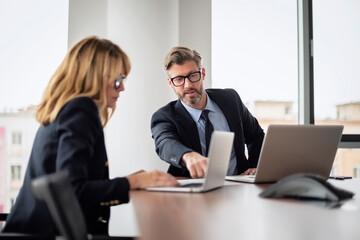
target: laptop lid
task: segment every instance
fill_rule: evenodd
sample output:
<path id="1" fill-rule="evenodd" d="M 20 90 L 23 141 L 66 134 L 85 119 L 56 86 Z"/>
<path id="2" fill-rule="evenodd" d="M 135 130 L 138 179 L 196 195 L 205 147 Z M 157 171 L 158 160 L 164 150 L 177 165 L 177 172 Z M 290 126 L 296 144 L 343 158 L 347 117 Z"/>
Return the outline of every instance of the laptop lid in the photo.
<path id="1" fill-rule="evenodd" d="M 308 173 L 320 175 L 327 179 L 329 177 L 343 130 L 343 126 L 339 125 L 269 125 L 262 147 L 260 154 L 257 168 L 257 172 L 255 176 L 242 176 L 243 180 L 247 182 L 263 183 L 270 182 L 274 182 L 286 176 L 298 173 Z M 228 180 L 242 180 L 240 179 L 232 179 L 232 177 L 227 177 Z"/>
<path id="2" fill-rule="evenodd" d="M 223 186 L 229 162 L 232 148 L 233 144 L 234 134 L 233 132 L 215 131 L 212 134 L 211 140 L 209 148 L 209 156 L 208 154 L 209 161 L 207 167 L 207 169 L 203 183 L 197 186 L 191 186 L 167 187 L 154 187 L 146 188 L 146 190 L 153 191 L 161 191 L 184 192 L 203 192 L 212 190 L 219 187 Z M 186 182 L 189 183 L 189 181 Z"/>

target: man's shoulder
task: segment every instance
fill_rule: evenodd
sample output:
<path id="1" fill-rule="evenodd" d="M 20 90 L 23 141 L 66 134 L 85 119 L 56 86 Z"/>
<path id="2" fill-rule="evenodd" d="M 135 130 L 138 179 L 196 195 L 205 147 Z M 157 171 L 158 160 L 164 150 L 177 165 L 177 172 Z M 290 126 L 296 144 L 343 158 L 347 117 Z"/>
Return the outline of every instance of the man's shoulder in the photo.
<path id="1" fill-rule="evenodd" d="M 158 109 L 158 110 L 154 112 L 151 118 L 151 127 L 152 125 L 152 128 L 155 123 L 161 121 L 159 122 L 167 121 L 176 122 L 176 118 L 177 120 L 181 114 L 179 112 L 179 108 L 183 107 L 179 100 L 178 101 L 174 101 L 170 102 L 164 106 Z"/>
<path id="2" fill-rule="evenodd" d="M 234 89 L 230 88 L 218 89 L 220 88 L 208 88 L 210 89 L 206 89 L 207 94 L 208 94 L 211 99 L 216 101 L 217 98 L 224 99 L 224 98 L 228 98 L 239 97 L 239 95 Z"/>
<path id="3" fill-rule="evenodd" d="M 155 113 L 169 113 L 174 112 L 177 107 L 179 107 L 178 103 L 179 104 L 182 105 L 179 102 L 179 100 L 175 100 L 170 102 L 169 103 L 162 107 L 158 109 Z"/>
<path id="4" fill-rule="evenodd" d="M 236 94 L 237 96 L 237 92 L 232 88 L 222 88 L 224 89 L 218 88 L 208 88 L 207 90 L 206 88 L 206 92 L 211 96 L 212 95 L 221 95 Z"/>

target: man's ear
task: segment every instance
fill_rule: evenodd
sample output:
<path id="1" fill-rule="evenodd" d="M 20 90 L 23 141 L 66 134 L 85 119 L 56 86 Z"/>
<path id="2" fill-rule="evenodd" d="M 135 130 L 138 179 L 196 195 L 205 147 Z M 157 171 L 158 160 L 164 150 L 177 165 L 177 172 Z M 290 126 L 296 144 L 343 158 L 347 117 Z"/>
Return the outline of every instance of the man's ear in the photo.
<path id="1" fill-rule="evenodd" d="M 201 68 L 202 72 L 201 72 L 203 79 L 204 81 L 205 79 L 206 73 L 205 68 Z"/>
<path id="2" fill-rule="evenodd" d="M 173 87 L 170 77 L 168 77 L 167 80 L 170 87 L 173 88 Z"/>

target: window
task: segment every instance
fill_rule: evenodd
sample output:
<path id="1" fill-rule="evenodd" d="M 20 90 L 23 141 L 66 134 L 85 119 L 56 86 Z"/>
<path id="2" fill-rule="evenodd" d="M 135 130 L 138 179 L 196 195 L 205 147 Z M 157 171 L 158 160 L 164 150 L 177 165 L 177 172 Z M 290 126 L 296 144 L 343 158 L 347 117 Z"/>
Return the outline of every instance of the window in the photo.
<path id="1" fill-rule="evenodd" d="M 293 1 L 276 0 L 272 1 L 261 0 L 257 1 L 237 0 L 212 0 L 212 87 L 230 87 L 235 88 L 251 111 L 258 119 L 261 126 L 266 130 L 268 124 L 275 123 L 295 124 L 299 123 L 322 124 L 340 124 L 345 126 L 341 144 L 336 157 L 332 173 L 348 176 L 353 175 L 352 165 L 359 164 L 360 128 L 360 96 L 357 91 L 360 87 L 360 69 L 358 65 L 360 58 L 360 2 L 355 0 L 340 0 L 318 1 L 307 0 Z M 301 41 L 306 38 L 309 42 L 309 49 L 304 48 Z M 306 50 L 310 56 L 310 60 L 300 59 Z M 310 78 L 301 70 L 305 66 L 309 72 Z M 309 26 L 303 23 L 309 21 Z M 298 26 L 304 25 L 304 30 Z M 302 11 L 307 14 L 302 15 Z"/>
<path id="2" fill-rule="evenodd" d="M 21 145 L 22 141 L 22 136 L 21 132 L 13 132 L 12 135 L 12 145 Z"/>
<path id="3" fill-rule="evenodd" d="M 17 165 L 18 166 L 11 166 L 11 180 L 21 180 L 21 166 Z"/>
<path id="4" fill-rule="evenodd" d="M 286 1 L 280 0 L 265 1 L 229 0 L 212 0 L 212 87 L 219 88 L 234 88 L 239 94 L 243 101 L 259 121 L 260 125 L 264 128 L 271 123 L 297 124 L 298 80 L 297 58 L 298 54 L 297 41 L 297 0 Z"/>
<path id="5" fill-rule="evenodd" d="M 65 0 L 19 0 L 17 1 L 0 1 L 0 45 L 3 46 L 0 56 L 0 164 L 0 179 L 0 207 L 4 206 L 2 210 L 8 213 L 22 184 L 22 170 L 26 168 L 34 137 L 38 125 L 33 118 L 33 105 L 37 105 L 40 101 L 45 87 L 50 78 L 66 54 L 68 33 L 68 9 L 69 1 Z"/>
<path id="6" fill-rule="evenodd" d="M 360 178 L 360 165 L 354 165 L 353 170 L 353 177 L 356 178 Z"/>
<path id="7" fill-rule="evenodd" d="M 344 125 L 344 134 L 360 134 L 360 96 L 359 92 L 360 86 L 360 70 L 359 66 L 360 58 L 360 1 L 354 0 L 329 0 L 325 1 L 313 1 L 313 8 L 314 76 L 314 108 L 315 124 L 339 124 Z"/>

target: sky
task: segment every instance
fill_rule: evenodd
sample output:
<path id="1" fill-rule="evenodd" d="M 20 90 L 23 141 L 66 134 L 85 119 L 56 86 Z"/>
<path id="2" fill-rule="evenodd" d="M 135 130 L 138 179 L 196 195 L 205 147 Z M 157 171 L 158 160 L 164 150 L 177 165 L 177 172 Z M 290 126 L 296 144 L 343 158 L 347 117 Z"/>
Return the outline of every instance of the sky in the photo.
<path id="1" fill-rule="evenodd" d="M 298 101 L 297 26 L 296 0 L 263 0 L 259 1 L 247 0 L 213 0 L 212 13 L 212 74 L 211 78 L 214 87 L 231 87 L 238 91 L 244 102 L 249 103 L 258 100 Z M 1 48 L 0 61 L 0 111 L 21 108 L 38 104 L 48 81 L 67 51 L 68 0 L 16 0 L 12 1 L 0 0 L 0 44 Z M 358 66 L 360 61 L 360 0 L 320 0 L 314 2 L 314 50 L 315 106 L 316 116 L 320 118 L 334 118 L 336 114 L 335 105 L 360 100 L 360 70 Z"/>
<path id="2" fill-rule="evenodd" d="M 64 0 L 16 0 L 12 1 L 0 0 L 0 44 L 1 48 L 0 59 L 0 111 L 21 108 L 39 104 L 43 92 L 51 76 L 64 57 L 67 50 L 68 1 Z"/>

